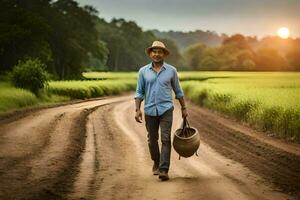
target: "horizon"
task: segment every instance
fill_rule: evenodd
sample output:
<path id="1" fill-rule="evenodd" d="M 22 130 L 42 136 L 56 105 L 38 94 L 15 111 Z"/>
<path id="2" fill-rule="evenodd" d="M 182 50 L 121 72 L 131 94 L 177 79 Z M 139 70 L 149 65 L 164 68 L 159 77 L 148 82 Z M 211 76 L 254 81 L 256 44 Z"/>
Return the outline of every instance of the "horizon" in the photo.
<path id="1" fill-rule="evenodd" d="M 300 32 L 299 22 L 300 16 L 300 1 L 294 0 L 288 0 L 284 1 L 276 0 L 251 1 L 241 0 L 227 0 L 226 4 L 222 4 L 223 0 L 187 0 L 185 3 L 178 0 L 168 0 L 161 2 L 157 0 L 150 2 L 146 0 L 125 0 L 121 1 L 93 0 L 81 0 L 78 4 L 85 5 L 90 5 L 96 8 L 99 12 L 99 17 L 111 22 L 112 18 L 122 18 L 128 21 L 133 21 L 146 31 L 156 29 L 162 32 L 174 31 L 185 32 L 193 32 L 198 30 L 214 32 L 219 35 L 224 34 L 229 35 L 240 34 L 253 37 L 255 36 L 259 39 L 268 36 L 277 36 L 277 30 L 282 27 L 287 27 L 290 31 L 290 38 L 300 38 Z M 182 9 L 177 9 L 179 7 Z"/>

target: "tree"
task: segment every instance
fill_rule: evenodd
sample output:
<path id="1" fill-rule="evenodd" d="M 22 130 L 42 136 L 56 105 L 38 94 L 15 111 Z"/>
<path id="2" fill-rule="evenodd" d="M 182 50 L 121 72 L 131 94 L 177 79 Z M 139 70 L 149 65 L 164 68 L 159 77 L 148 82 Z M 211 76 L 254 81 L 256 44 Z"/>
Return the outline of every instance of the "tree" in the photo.
<path id="1" fill-rule="evenodd" d="M 272 48 L 261 48 L 257 50 L 256 55 L 256 64 L 259 68 L 257 69 L 262 70 L 264 70 L 271 71 L 284 69 L 284 68 L 286 65 L 286 63 L 283 57 L 279 54 L 277 50 Z"/>
<path id="2" fill-rule="evenodd" d="M 224 70 L 245 70 L 245 64 L 250 64 L 251 60 L 254 64 L 254 53 L 251 47 L 248 42 L 248 41 L 253 42 L 255 42 L 256 38 L 246 37 L 240 34 L 237 34 L 232 36 L 225 39 L 224 40 L 222 45 L 219 49 L 219 55 L 222 61 L 223 65 L 221 69 Z M 249 67 L 251 66 L 246 66 Z"/>
<path id="3" fill-rule="evenodd" d="M 168 62 L 173 65 L 176 66 L 177 69 L 182 69 L 182 57 L 180 53 L 178 48 L 173 40 L 167 39 L 160 39 L 160 41 L 162 41 L 170 51 L 170 55 L 166 58 L 166 62 Z"/>
<path id="4" fill-rule="evenodd" d="M 49 1 L 43 0 L 37 2 L 32 0 L 25 1 L 9 0 L 1 0 L 0 3 L 0 51 L 0 71 L 7 71 L 11 70 L 13 66 L 17 64 L 18 60 L 28 57 L 37 57 L 45 63 L 48 63 L 52 61 L 52 51 L 48 42 L 51 28 L 43 18 L 43 17 L 36 13 L 37 11 L 41 12 L 45 10 L 49 4 Z"/>
<path id="5" fill-rule="evenodd" d="M 246 38 L 242 35 L 240 34 L 236 34 L 232 36 L 224 39 L 222 45 L 232 45 L 239 49 L 250 49 L 250 47 L 248 43 L 247 38 Z"/>
<path id="6" fill-rule="evenodd" d="M 60 0 L 53 2 L 49 0 L 28 0 L 24 1 L 14 0 L 0 0 L 0 26 L 1 30 L 0 35 L 0 71 L 9 71 L 18 61 L 28 57 L 37 58 L 46 64 L 48 71 L 62 79 L 71 78 L 77 78 L 81 77 L 81 73 L 84 69 L 84 65 L 89 61 L 91 57 L 96 57 L 103 63 L 106 58 L 107 51 L 99 39 L 99 35 L 96 29 L 93 20 L 97 16 L 97 11 L 91 6 L 80 7 L 76 1 L 70 0 Z"/>
<path id="7" fill-rule="evenodd" d="M 201 59 L 200 66 L 200 70 L 219 70 L 222 65 L 223 65 L 221 60 L 218 54 L 218 49 L 216 48 L 206 48 L 203 52 L 202 61 Z"/>
<path id="8" fill-rule="evenodd" d="M 289 50 L 286 55 L 286 57 L 289 67 L 290 70 L 294 70 L 299 71 L 300 69 L 300 38 L 299 38 L 295 40 L 292 47 Z"/>
<path id="9" fill-rule="evenodd" d="M 153 34 L 149 31 L 144 32 L 136 23 L 131 21 L 127 21 L 123 19 L 114 19 L 109 23 L 103 20 L 99 19 L 97 22 L 97 30 L 100 37 L 107 45 L 107 48 L 109 53 L 107 63 L 108 69 L 111 71 L 135 71 L 139 69 L 143 65 L 149 62 L 149 59 L 145 52 L 145 48 L 149 46 L 156 39 Z"/>
<path id="10" fill-rule="evenodd" d="M 189 47 L 184 51 L 183 56 L 184 56 L 185 64 L 189 66 L 190 68 L 194 70 L 198 70 L 200 68 L 200 64 L 202 59 L 204 50 L 207 48 L 204 44 L 199 43 L 194 45 L 193 45 Z"/>

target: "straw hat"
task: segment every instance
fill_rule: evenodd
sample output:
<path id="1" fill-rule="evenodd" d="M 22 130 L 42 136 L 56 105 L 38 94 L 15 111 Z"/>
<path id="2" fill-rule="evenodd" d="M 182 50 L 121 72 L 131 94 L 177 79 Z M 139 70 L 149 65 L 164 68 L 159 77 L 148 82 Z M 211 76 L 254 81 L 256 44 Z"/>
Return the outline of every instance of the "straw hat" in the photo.
<path id="1" fill-rule="evenodd" d="M 168 50 L 164 44 L 165 43 L 163 43 L 160 41 L 155 41 L 153 42 L 151 47 L 146 48 L 146 52 L 149 57 L 151 50 L 155 48 L 159 48 L 164 50 L 166 56 L 170 54 L 169 50 Z"/>

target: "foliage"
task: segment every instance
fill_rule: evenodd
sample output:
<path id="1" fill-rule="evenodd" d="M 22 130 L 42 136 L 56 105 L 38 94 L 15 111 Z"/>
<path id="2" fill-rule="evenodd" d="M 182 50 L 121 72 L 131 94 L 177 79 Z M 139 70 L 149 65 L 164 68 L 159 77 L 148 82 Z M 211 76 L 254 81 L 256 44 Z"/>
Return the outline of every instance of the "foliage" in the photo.
<path id="1" fill-rule="evenodd" d="M 182 86 L 187 97 L 193 101 L 199 104 L 246 122 L 265 131 L 271 132 L 280 137 L 292 140 L 300 141 L 300 137 L 299 133 L 300 127 L 300 107 L 298 102 L 300 102 L 300 73 L 265 73 L 215 72 L 204 72 L 200 73 L 194 72 L 184 72 L 180 73 L 180 78 L 189 77 L 203 81 L 188 81 L 182 82 Z"/>
<path id="2" fill-rule="evenodd" d="M 203 58 L 203 53 L 204 51 L 207 47 L 204 45 L 199 43 L 194 45 L 193 45 L 188 48 L 184 51 L 185 64 L 191 68 L 191 69 L 195 70 L 199 70 L 201 66 L 200 63 Z"/>
<path id="3" fill-rule="evenodd" d="M 0 13 L 0 25 L 1 29 L 0 36 L 0 71 L 11 71 L 13 66 L 17 64 L 18 60 L 22 60 L 27 57 L 38 58 L 46 65 L 49 72 L 61 79 L 72 78 L 80 78 L 85 66 L 89 62 L 91 58 L 97 58 L 103 64 L 107 56 L 107 50 L 104 44 L 100 42 L 99 35 L 92 20 L 97 17 L 97 11 L 91 7 L 80 7 L 76 1 L 70 0 L 60 0 L 56 1 L 42 0 L 38 1 L 32 0 L 21 1 L 15 0 L 1 0 Z"/>
<path id="4" fill-rule="evenodd" d="M 166 62 L 167 62 L 175 66 L 179 70 L 185 69 L 182 62 L 182 57 L 180 53 L 178 48 L 173 40 L 167 39 L 158 39 L 161 41 L 165 44 L 170 51 L 170 56 L 169 54 L 166 58 Z"/>
<path id="5" fill-rule="evenodd" d="M 41 61 L 37 59 L 33 60 L 29 59 L 23 62 L 20 62 L 14 67 L 11 75 L 12 77 L 12 82 L 15 87 L 29 90 L 33 93 L 37 95 L 40 89 L 43 89 L 45 85 L 46 85 L 48 80 L 48 76 L 49 76 L 45 69 L 45 65 L 41 63 Z"/>
<path id="6" fill-rule="evenodd" d="M 97 81 L 60 81 L 50 82 L 49 90 L 48 91 L 53 94 L 56 94 L 70 97 L 72 99 L 84 99 L 88 98 L 104 96 L 108 95 L 119 94 L 126 91 L 134 90 L 136 85 L 136 80 L 132 79 L 134 80 L 125 80 L 115 81 L 111 80 Z"/>
<path id="7" fill-rule="evenodd" d="M 181 51 L 195 44 L 200 43 L 210 47 L 216 47 L 221 45 L 223 40 L 228 36 L 225 34 L 220 34 L 220 35 L 213 31 L 206 31 L 198 30 L 185 32 L 181 31 L 167 31 L 152 30 L 151 32 L 158 38 L 167 38 L 165 39 L 173 40 L 176 45 L 179 49 Z"/>
<path id="8" fill-rule="evenodd" d="M 83 73 L 83 75 L 86 79 L 91 80 L 99 80 L 116 79 L 137 79 L 137 72 L 85 72 L 87 73 Z"/>
<path id="9" fill-rule="evenodd" d="M 49 86 L 42 95 L 36 96 L 29 91 L 23 89 L 19 89 L 14 87 L 7 82 L 0 82 L 0 113 L 9 111 L 25 107 L 43 104 L 53 103 L 67 101 L 73 99 L 84 99 L 109 95 L 113 95 L 120 94 L 127 91 L 131 91 L 135 90 L 136 82 L 135 78 L 130 80 L 121 80 L 117 81 L 111 80 L 87 81 L 50 81 Z"/>
<path id="10" fill-rule="evenodd" d="M 270 70 L 274 69 L 274 68 L 278 70 L 285 67 L 286 65 L 284 58 L 280 55 L 276 49 L 270 48 L 261 48 L 257 50 L 256 60 L 257 66 L 261 66 L 262 67 L 266 70 Z"/>
<path id="11" fill-rule="evenodd" d="M 297 39 L 294 45 L 295 46 L 291 46 L 293 47 L 289 49 L 286 55 L 286 56 L 288 63 L 290 69 L 293 70 L 299 71 L 300 69 L 300 39 Z"/>
<path id="12" fill-rule="evenodd" d="M 96 27 L 100 36 L 101 40 L 105 41 L 109 53 L 107 61 L 107 70 L 112 71 L 131 71 L 136 70 L 144 64 L 150 62 L 148 57 L 145 53 L 145 48 L 150 45 L 155 38 L 151 32 L 144 32 L 135 22 L 131 21 L 126 21 L 123 19 L 114 19 L 109 23 L 105 21 L 100 19 L 96 19 Z"/>
<path id="13" fill-rule="evenodd" d="M 69 97 L 55 95 L 51 94 L 43 94 L 38 96 L 38 97 L 32 93 L 30 91 L 13 87 L 9 82 L 0 82 L 0 113 L 14 110 L 19 109 L 25 107 L 34 106 L 43 104 L 47 104 L 66 101 L 71 99 L 67 98 Z"/>
<path id="14" fill-rule="evenodd" d="M 206 46 L 200 43 L 192 45 L 185 50 L 183 56 L 185 60 L 185 64 L 194 70 L 215 70 L 238 71 L 294 71 L 299 70 L 300 59 L 299 52 L 300 52 L 299 47 L 300 46 L 299 39 L 287 39 L 287 40 L 276 38 L 264 38 L 260 40 L 251 37 L 247 37 L 237 34 L 232 36 L 225 38 L 221 46 L 215 47 Z"/>
<path id="15" fill-rule="evenodd" d="M 38 103 L 38 99 L 34 94 L 29 91 L 23 89 L 15 88 L 8 83 L 6 82 L 0 82 L 0 112 L 2 112 L 19 108 L 27 106 L 30 106 Z"/>
<path id="16" fill-rule="evenodd" d="M 230 36 L 223 34 L 219 35 L 215 32 L 199 30 L 185 33 L 176 31 L 162 32 L 156 30 L 145 31 L 133 21 L 113 18 L 109 23 L 99 16 L 99 12 L 91 6 L 82 6 L 74 0 L 28 0 L 24 1 L 14 0 L 0 0 L 0 75 L 11 70 L 19 61 L 29 57 L 41 60 L 46 66 L 48 72 L 56 79 L 82 79 L 82 72 L 87 71 L 136 71 L 142 66 L 150 62 L 149 58 L 145 53 L 145 48 L 151 45 L 154 40 L 162 40 L 170 50 L 172 54 L 165 60 L 180 70 L 219 70 L 242 71 L 248 70 L 259 71 L 298 71 L 300 66 L 299 45 L 300 38 L 293 39 L 289 38 L 284 40 L 277 37 L 266 37 L 259 40 L 255 37 L 249 37 L 238 34 Z"/>

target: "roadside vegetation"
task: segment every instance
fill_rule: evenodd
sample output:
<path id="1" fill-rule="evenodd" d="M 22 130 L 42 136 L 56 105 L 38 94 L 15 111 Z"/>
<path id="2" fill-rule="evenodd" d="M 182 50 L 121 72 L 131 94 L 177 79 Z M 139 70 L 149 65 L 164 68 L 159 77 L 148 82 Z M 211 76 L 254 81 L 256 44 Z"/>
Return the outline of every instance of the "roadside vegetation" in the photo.
<path id="1" fill-rule="evenodd" d="M 199 105 L 224 114 L 241 121 L 249 124 L 257 129 L 266 131 L 279 137 L 294 141 L 300 141 L 300 73 L 296 72 L 179 72 L 182 87 L 187 98 Z M 5 81 L 0 82 L 0 112 L 8 111 L 24 107 L 49 103 L 66 101 L 76 99 L 84 99 L 119 94 L 126 92 L 135 90 L 137 73 L 113 72 L 91 72 L 82 74 L 86 80 L 61 81 L 50 81 L 38 96 L 27 90 L 13 87 L 9 82 Z"/>
<path id="2" fill-rule="evenodd" d="M 286 73 L 282 72 L 276 73 L 264 72 L 260 73 L 246 72 L 216 72 L 198 73 L 198 77 L 197 73 L 182 73 L 182 78 L 193 77 L 207 81 L 184 81 L 182 84 L 186 97 L 201 106 L 223 113 L 241 121 L 246 122 L 261 130 L 270 132 L 270 134 L 274 134 L 278 137 L 285 138 L 295 141 L 300 141 L 300 80 L 300 73 Z"/>

